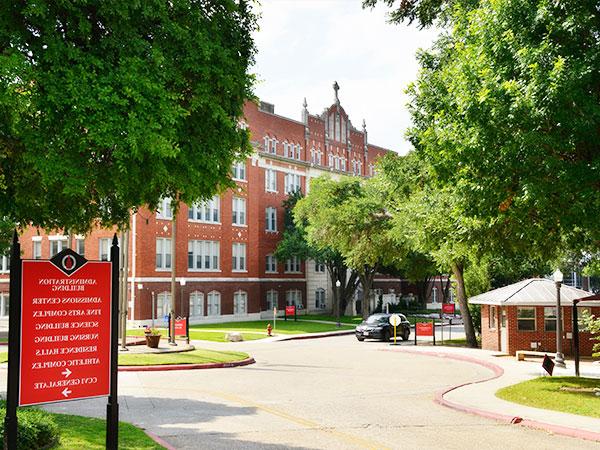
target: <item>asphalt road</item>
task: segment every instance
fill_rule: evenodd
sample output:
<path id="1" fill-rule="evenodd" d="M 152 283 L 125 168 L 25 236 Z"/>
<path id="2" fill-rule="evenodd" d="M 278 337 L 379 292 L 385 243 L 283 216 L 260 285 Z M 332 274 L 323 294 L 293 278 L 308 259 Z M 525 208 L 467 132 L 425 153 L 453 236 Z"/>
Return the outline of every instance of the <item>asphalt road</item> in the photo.
<path id="1" fill-rule="evenodd" d="M 433 402 L 434 393 L 441 388 L 489 376 L 487 369 L 467 363 L 398 352 L 381 352 L 388 344 L 367 341 L 360 344 L 352 335 L 325 339 L 265 343 L 258 341 L 233 344 L 205 344 L 213 348 L 235 348 L 250 352 L 258 362 L 254 365 L 231 369 L 159 372 L 124 372 L 119 375 L 121 420 L 132 422 L 153 432 L 175 447 L 183 449 L 416 449 L 559 449 L 600 448 L 598 444 L 501 423 L 448 409 Z M 103 417 L 106 401 L 96 399 L 48 405 L 49 410 Z M 0 371 L 0 386 L 6 386 L 6 369 Z"/>

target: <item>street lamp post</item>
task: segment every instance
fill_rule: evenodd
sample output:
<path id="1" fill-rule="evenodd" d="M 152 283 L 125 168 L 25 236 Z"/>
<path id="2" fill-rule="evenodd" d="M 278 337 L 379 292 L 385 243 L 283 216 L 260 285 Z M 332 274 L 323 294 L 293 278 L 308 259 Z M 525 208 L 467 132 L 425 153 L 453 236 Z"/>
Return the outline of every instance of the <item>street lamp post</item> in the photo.
<path id="1" fill-rule="evenodd" d="M 181 291 L 180 296 L 180 317 L 184 317 L 183 302 L 184 297 L 183 288 L 185 287 L 186 283 L 186 279 L 182 277 L 180 280 Z"/>
<path id="2" fill-rule="evenodd" d="M 336 313 L 337 323 L 337 328 L 341 327 L 340 318 L 340 303 L 341 287 L 341 283 L 339 279 L 337 279 L 335 285 L 336 283 L 337 297 Z"/>
<path id="3" fill-rule="evenodd" d="M 562 321 L 561 302 L 560 293 L 561 285 L 563 281 L 563 273 L 558 269 L 554 272 L 553 276 L 556 286 L 556 303 L 557 307 L 556 320 L 556 356 L 554 361 L 556 366 L 564 368 L 566 367 L 562 350 Z"/>

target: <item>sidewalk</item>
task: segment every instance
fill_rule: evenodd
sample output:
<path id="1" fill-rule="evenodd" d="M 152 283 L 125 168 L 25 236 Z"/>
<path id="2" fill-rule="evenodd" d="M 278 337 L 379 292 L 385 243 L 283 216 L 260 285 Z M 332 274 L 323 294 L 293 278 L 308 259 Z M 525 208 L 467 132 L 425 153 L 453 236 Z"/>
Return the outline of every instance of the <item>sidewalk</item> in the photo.
<path id="1" fill-rule="evenodd" d="M 516 361 L 515 357 L 501 356 L 494 352 L 477 349 L 423 346 L 421 347 L 405 347 L 389 351 L 403 351 L 430 356 L 451 358 L 482 365 L 490 371 L 489 377 L 459 386 L 452 386 L 438 393 L 437 399 L 438 403 L 458 410 L 512 423 L 544 429 L 551 432 L 592 440 L 600 441 L 600 419 L 544 409 L 540 409 L 505 401 L 495 396 L 496 391 L 504 387 L 541 376 L 546 374 L 541 365 L 541 361 Z M 583 361 L 580 365 L 581 377 L 600 378 L 600 364 Z M 567 369 L 554 368 L 554 376 L 574 376 L 574 361 L 567 361 Z"/>

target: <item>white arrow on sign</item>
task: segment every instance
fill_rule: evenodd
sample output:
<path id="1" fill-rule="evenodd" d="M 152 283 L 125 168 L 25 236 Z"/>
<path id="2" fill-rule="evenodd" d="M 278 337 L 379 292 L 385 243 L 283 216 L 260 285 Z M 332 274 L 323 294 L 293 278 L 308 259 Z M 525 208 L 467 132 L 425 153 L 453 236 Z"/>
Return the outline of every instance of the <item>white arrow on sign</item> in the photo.
<path id="1" fill-rule="evenodd" d="M 72 372 L 73 371 L 71 371 L 67 368 L 62 372 L 60 373 L 65 376 L 67 378 L 69 377 Z"/>
<path id="2" fill-rule="evenodd" d="M 68 396 L 72 391 L 67 388 L 65 388 L 62 392 L 62 393 L 65 397 L 69 397 Z"/>

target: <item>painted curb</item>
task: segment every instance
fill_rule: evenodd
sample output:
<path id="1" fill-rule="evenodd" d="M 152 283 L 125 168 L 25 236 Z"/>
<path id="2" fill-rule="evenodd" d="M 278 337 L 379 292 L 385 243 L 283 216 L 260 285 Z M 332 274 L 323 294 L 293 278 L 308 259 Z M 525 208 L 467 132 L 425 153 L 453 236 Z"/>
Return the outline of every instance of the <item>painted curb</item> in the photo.
<path id="1" fill-rule="evenodd" d="M 176 448 L 170 445 L 157 435 L 149 431 L 144 429 L 143 432 L 155 442 L 163 447 L 167 450 L 176 450 Z"/>
<path id="2" fill-rule="evenodd" d="M 132 372 L 155 371 L 193 370 L 237 367 L 249 365 L 255 363 L 255 359 L 251 357 L 244 360 L 231 362 L 221 363 L 188 364 L 157 365 L 149 366 L 121 366 L 117 369 L 121 372 Z"/>
<path id="3" fill-rule="evenodd" d="M 319 334 L 309 335 L 304 335 L 292 337 L 288 337 L 276 340 L 275 342 L 281 342 L 295 340 L 315 339 L 322 338 L 341 336 L 352 335 L 356 332 L 353 330 L 346 330 L 348 331 L 343 331 L 332 333 Z"/>
<path id="4" fill-rule="evenodd" d="M 600 442 L 600 433 L 581 429 L 562 426 L 505 414 L 480 409 L 450 401 L 444 398 L 444 395 L 454 390 L 468 385 L 481 383 L 498 378 L 504 374 L 504 369 L 495 364 L 472 357 L 461 355 L 456 355 L 439 352 L 423 351 L 412 351 L 408 349 L 398 350 L 384 349 L 381 351 L 402 352 L 416 355 L 420 355 L 451 359 L 479 365 L 492 371 L 494 375 L 477 381 L 464 383 L 440 390 L 436 392 L 434 401 L 439 404 L 447 407 L 456 410 L 511 424 L 516 424 L 527 427 L 543 430 L 552 433 L 592 441 Z"/>

